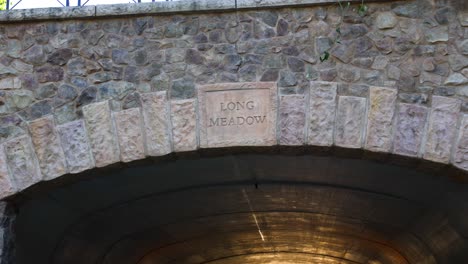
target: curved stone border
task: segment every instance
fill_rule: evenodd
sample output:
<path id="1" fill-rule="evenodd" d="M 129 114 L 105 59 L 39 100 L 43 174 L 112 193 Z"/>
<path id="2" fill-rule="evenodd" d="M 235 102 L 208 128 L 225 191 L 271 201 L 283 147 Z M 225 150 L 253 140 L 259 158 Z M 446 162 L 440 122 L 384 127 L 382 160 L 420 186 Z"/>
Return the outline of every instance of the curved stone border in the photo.
<path id="1" fill-rule="evenodd" d="M 0 22 L 12 22 L 42 20 L 56 20 L 84 18 L 107 17 L 138 15 L 157 15 L 177 13 L 187 13 L 212 11 L 226 11 L 242 9 L 263 8 L 273 7 L 271 8 L 297 6 L 318 5 L 336 3 L 336 0 L 259 0 L 224 0 L 220 1 L 216 0 L 182 0 L 178 1 L 166 1 L 150 3 L 128 4 L 99 5 L 95 6 L 74 7 L 52 8 L 24 9 L 5 11 L 0 11 Z M 368 2 L 379 2 L 392 1 L 394 0 L 365 0 Z M 361 0 L 348 0 L 348 2 L 361 2 Z"/>
<path id="2" fill-rule="evenodd" d="M 108 101 L 94 103 L 83 107 L 83 119 L 56 126 L 51 115 L 28 122 L 30 134 L 14 138 L 0 145 L 0 197 L 4 198 L 23 190 L 40 181 L 53 179 L 64 174 L 81 172 L 96 167 L 102 167 L 119 162 L 129 162 L 151 156 L 161 156 L 173 152 L 193 151 L 199 148 L 286 145 L 336 146 L 354 149 L 363 149 L 374 152 L 391 153 L 455 166 L 468 172 L 468 115 L 460 112 L 460 100 L 447 97 L 433 96 L 432 108 L 396 102 L 397 89 L 385 87 L 370 87 L 369 98 L 350 96 L 337 96 L 337 83 L 323 82 L 311 82 L 311 87 L 306 95 L 278 95 L 276 83 L 240 83 L 209 85 L 198 87 L 199 99 L 167 100 L 167 91 L 142 94 L 142 108 L 134 108 L 112 113 Z M 228 124 L 229 116 L 222 121 L 211 121 L 221 127 L 207 134 L 206 114 L 220 114 L 207 101 L 205 92 L 221 92 L 220 98 L 252 98 L 249 109 L 265 116 L 256 128 L 247 131 L 239 124 Z M 220 105 L 218 100 L 213 105 Z"/>

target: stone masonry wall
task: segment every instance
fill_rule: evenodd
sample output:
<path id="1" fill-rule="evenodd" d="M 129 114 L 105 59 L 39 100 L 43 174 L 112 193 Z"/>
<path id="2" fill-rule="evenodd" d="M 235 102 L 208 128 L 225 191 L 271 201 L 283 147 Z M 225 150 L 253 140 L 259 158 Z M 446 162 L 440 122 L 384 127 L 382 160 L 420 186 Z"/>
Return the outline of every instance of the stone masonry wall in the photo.
<path id="1" fill-rule="evenodd" d="M 421 158 L 442 163 L 450 163 L 464 170 L 468 170 L 468 12 L 463 2 L 417 0 L 400 2 L 366 3 L 370 10 L 363 16 L 358 14 L 354 5 L 341 17 L 338 5 L 287 7 L 282 8 L 200 13 L 83 19 L 5 23 L 0 25 L 0 175 L 2 190 L 1 197 L 9 196 L 37 182 L 96 167 L 179 151 L 193 150 L 199 147 L 197 87 L 209 84 L 257 82 L 274 83 L 278 93 L 277 143 L 285 145 L 312 145 L 357 148 Z M 326 51 L 332 53 L 329 60 L 320 63 L 319 56 Z M 341 30 L 341 42 L 333 45 L 338 25 Z"/>
<path id="2" fill-rule="evenodd" d="M 215 5 L 201 0 L 199 6 L 206 11 L 180 14 L 152 14 L 151 4 L 72 9 L 73 15 L 64 10 L 0 12 L 0 71 L 0 199 L 10 196 L 38 182 L 119 162 L 126 162 L 181 151 L 191 151 L 199 148 L 250 145 L 297 145 L 334 146 L 395 154 L 447 164 L 468 171 L 468 11 L 465 1 L 426 0 L 366 2 L 370 9 L 363 17 L 357 14 L 355 4 L 342 17 L 337 4 L 315 6 L 311 0 L 303 1 L 311 4 L 272 9 L 249 6 L 249 0 L 238 0 L 239 9 L 228 7 L 217 13 L 207 11 L 223 6 L 227 1 L 217 1 Z M 210 98 L 203 92 L 222 89 L 241 90 L 247 94 L 267 96 L 251 98 L 267 104 L 268 123 L 244 136 L 236 134 L 228 141 L 223 133 L 213 136 L 207 126 Z M 14 263 L 14 248 L 12 226 L 14 215 L 5 202 L 0 204 L 0 263 Z M 182 2 L 157 3 L 163 11 L 190 11 Z M 331 53 L 330 59 L 321 63 L 318 57 L 326 51 Z M 270 0 L 254 2 L 261 6 L 282 2 Z M 338 26 L 341 30 L 341 42 L 334 44 Z M 92 17 L 99 12 L 112 17 Z M 215 120 L 222 125 L 226 120 Z"/>

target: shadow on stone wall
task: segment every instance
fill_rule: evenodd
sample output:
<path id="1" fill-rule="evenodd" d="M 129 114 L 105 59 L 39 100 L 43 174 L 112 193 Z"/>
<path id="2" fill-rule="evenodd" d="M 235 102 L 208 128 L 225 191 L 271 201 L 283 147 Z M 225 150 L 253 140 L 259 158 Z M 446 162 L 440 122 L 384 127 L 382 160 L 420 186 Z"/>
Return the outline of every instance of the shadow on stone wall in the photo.
<path id="1" fill-rule="evenodd" d="M 0 212 L 1 210 L 0 219 L 0 238 L 4 241 L 0 241 L 0 264 L 12 264 L 16 263 L 15 260 L 15 245 L 14 240 L 15 242 L 14 224 L 17 212 L 16 211 L 13 204 L 5 202 L 0 202 Z"/>

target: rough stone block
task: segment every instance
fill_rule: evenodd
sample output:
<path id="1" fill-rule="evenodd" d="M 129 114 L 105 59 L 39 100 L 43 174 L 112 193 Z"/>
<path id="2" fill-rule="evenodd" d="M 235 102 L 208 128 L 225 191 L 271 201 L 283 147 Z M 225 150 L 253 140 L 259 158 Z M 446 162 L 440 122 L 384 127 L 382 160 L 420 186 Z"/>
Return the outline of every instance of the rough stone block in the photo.
<path id="1" fill-rule="evenodd" d="M 428 108 L 420 105 L 413 104 L 399 103 L 398 106 L 395 129 L 394 140 L 393 153 L 406 156 L 415 157 L 419 155 L 422 140 L 424 135 L 425 127 L 428 115 Z"/>
<path id="2" fill-rule="evenodd" d="M 115 163 L 119 161 L 119 153 L 118 142 L 115 134 L 114 127 L 111 117 L 110 107 L 108 101 L 96 103 L 87 105 L 83 107 L 83 113 L 87 128 L 96 167 L 103 167 Z"/>
<path id="3" fill-rule="evenodd" d="M 227 83 L 201 86 L 198 90 L 198 95 L 200 102 L 200 143 L 201 147 L 256 146 L 268 146 L 276 144 L 277 89 L 276 83 L 270 82 L 247 82 L 243 83 Z"/>
<path id="4" fill-rule="evenodd" d="M 61 141 L 69 171 L 71 173 L 78 173 L 83 171 L 94 167 L 94 161 L 92 156 L 91 149 L 85 125 L 83 120 L 77 120 L 58 126 L 57 128 Z"/>
<path id="5" fill-rule="evenodd" d="M 196 133 L 197 129 L 196 110 L 196 101 L 192 99 L 183 100 L 171 101 L 171 117 L 173 132 L 172 130 L 174 151 L 189 151 L 197 149 L 197 137 Z"/>
<path id="6" fill-rule="evenodd" d="M 468 25 L 468 12 L 466 11 L 462 11 L 458 13 L 458 18 L 459 20 L 461 25 L 465 27 L 467 27 Z"/>
<path id="7" fill-rule="evenodd" d="M 309 115 L 310 115 L 308 134 L 308 142 L 310 145 L 325 146 L 331 146 L 333 143 L 333 134 L 335 121 L 336 105 L 337 83 L 319 82 L 311 82 Z"/>
<path id="8" fill-rule="evenodd" d="M 450 158 L 452 143 L 455 139 L 457 123 L 461 105 L 459 99 L 437 96 L 432 96 L 432 106 L 427 131 L 423 158 L 429 160 L 442 163 L 449 163 Z"/>
<path id="9" fill-rule="evenodd" d="M 279 119 L 279 143 L 282 145 L 300 145 L 304 144 L 305 139 L 306 111 L 306 99 L 304 95 L 290 95 L 286 96 L 280 96 Z"/>
<path id="10" fill-rule="evenodd" d="M 365 148 L 372 151 L 381 152 L 390 152 L 392 145 L 393 120 L 395 109 L 395 104 L 397 96 L 397 90 L 395 89 L 379 87 L 370 87 L 369 105 L 368 109 L 369 109 L 367 125 L 367 133 L 366 137 Z"/>
<path id="11" fill-rule="evenodd" d="M 114 113 L 114 116 L 119 143 L 120 149 L 120 155 L 121 161 L 125 162 L 129 162 L 134 160 L 143 159 L 145 156 L 144 140 L 142 128 L 142 120 L 140 110 L 139 108 L 132 108 L 130 109 Z"/>
<path id="12" fill-rule="evenodd" d="M 363 137 L 363 132 L 365 127 L 366 113 L 366 100 L 365 98 L 349 96 L 339 96 L 338 103 L 338 107 L 336 116 L 335 133 L 335 145 L 348 148 L 358 148 L 362 147 Z"/>
<path id="13" fill-rule="evenodd" d="M 6 156 L 7 164 L 12 180 L 18 191 L 23 190 L 32 185 L 40 181 L 41 181 L 42 177 L 39 165 L 36 157 L 34 151 L 31 140 L 28 136 L 24 135 L 13 139 L 4 143 L 4 148 Z"/>
<path id="14" fill-rule="evenodd" d="M 468 170 L 468 114 L 464 114 L 461 119 L 461 122 L 457 138 L 455 144 L 454 152 L 452 162 L 455 166 L 464 170 Z"/>
<path id="15" fill-rule="evenodd" d="M 21 88 L 21 80 L 17 77 L 11 77 L 9 78 L 1 79 L 0 82 L 0 90 L 7 89 L 17 89 Z"/>
<path id="16" fill-rule="evenodd" d="M 8 171 L 7 164 L 6 156 L 5 154 L 3 145 L 0 145 L 0 199 L 2 199 L 15 193 L 15 188 L 11 179 Z"/>
<path id="17" fill-rule="evenodd" d="M 32 140 L 44 180 L 50 180 L 67 173 L 67 167 L 63 150 L 54 123 L 53 116 L 47 116 L 35 120 L 29 123 L 29 128 Z"/>
<path id="18" fill-rule="evenodd" d="M 398 22 L 398 21 L 395 15 L 391 12 L 383 12 L 378 14 L 376 20 L 376 24 L 379 29 L 386 29 L 393 28 Z"/>
<path id="19" fill-rule="evenodd" d="M 167 99 L 167 91 L 160 91 L 162 92 L 150 93 L 145 93 L 142 97 L 142 109 L 146 139 L 147 154 L 151 156 L 160 156 L 168 154 L 171 152 L 171 131 L 170 126 L 169 105 Z"/>

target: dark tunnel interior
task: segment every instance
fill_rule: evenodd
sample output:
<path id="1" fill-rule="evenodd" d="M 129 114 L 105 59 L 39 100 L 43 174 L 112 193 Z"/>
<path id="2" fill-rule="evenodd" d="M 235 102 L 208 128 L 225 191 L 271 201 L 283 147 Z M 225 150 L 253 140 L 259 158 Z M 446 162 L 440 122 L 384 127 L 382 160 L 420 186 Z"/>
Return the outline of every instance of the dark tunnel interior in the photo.
<path id="1" fill-rule="evenodd" d="M 313 154 L 291 155 L 280 153 L 240 153 L 226 155 L 169 159 L 156 162 L 150 160 L 133 164 L 94 170 L 77 175 L 65 176 L 69 181 L 39 185 L 13 198 L 18 210 L 15 224 L 17 264 L 143 264 L 170 263 L 253 264 L 306 263 L 329 264 L 397 264 L 468 263 L 468 194 L 466 182 L 451 178 L 451 170 L 440 169 L 438 173 L 428 173 L 409 167 L 372 160 Z"/>

